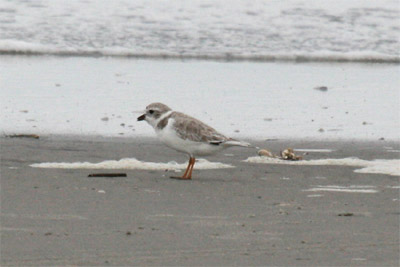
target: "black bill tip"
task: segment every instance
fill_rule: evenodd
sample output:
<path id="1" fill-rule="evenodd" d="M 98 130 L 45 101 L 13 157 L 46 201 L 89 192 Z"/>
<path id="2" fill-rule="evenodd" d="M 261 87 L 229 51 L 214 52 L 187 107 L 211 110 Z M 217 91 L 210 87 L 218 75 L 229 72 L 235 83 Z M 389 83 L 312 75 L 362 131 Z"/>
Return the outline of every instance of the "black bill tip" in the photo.
<path id="1" fill-rule="evenodd" d="M 142 115 L 137 118 L 137 121 L 140 121 L 145 120 L 145 114 Z"/>

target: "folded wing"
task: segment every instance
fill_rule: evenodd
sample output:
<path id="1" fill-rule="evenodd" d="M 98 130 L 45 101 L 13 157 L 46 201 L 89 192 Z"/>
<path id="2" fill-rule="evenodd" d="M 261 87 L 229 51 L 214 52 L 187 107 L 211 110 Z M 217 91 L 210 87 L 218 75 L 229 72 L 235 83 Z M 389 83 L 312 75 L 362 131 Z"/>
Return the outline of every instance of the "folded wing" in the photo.
<path id="1" fill-rule="evenodd" d="M 171 114 L 174 121 L 173 125 L 179 137 L 183 139 L 192 141 L 196 142 L 200 142 L 209 143 L 215 145 L 219 145 L 228 141 L 231 139 L 219 133 L 213 128 L 202 122 L 194 118 L 189 116 L 182 113 L 175 112 Z"/>

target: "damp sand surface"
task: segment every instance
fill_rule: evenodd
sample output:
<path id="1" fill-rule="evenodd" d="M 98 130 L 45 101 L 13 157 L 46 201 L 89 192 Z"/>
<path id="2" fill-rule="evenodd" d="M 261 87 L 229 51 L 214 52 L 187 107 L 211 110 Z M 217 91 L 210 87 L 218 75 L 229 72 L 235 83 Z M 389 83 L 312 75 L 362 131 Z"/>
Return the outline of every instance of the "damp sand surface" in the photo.
<path id="1" fill-rule="evenodd" d="M 205 265 L 263 265 L 342 266 L 346 265 L 365 266 L 395 266 L 399 261 L 399 238 L 397 234 L 399 227 L 399 176 L 353 172 L 360 167 L 324 165 L 315 166 L 249 163 L 243 160 L 256 155 L 255 149 L 232 148 L 206 159 L 212 161 L 234 166 L 234 168 L 195 169 L 191 182 L 169 179 L 177 170 L 156 170 L 123 169 L 119 170 L 32 168 L 31 164 L 47 162 L 99 162 L 124 158 L 135 158 L 144 162 L 164 163 L 173 161 L 183 165 L 187 160 L 185 156 L 163 146 L 156 139 L 103 138 L 42 136 L 38 139 L 1 138 L 1 233 L 2 237 L 1 266 L 56 265 L 146 265 L 178 265 L 182 266 Z M 386 141 L 374 142 L 322 142 L 277 140 L 254 143 L 277 153 L 287 147 L 310 150 L 304 157 L 308 160 L 355 157 L 370 161 L 377 159 L 398 159 L 399 155 L 387 150 L 398 150 L 400 144 Z M 103 178 L 86 176 L 98 172 L 125 172 L 127 177 Z"/>
<path id="2" fill-rule="evenodd" d="M 226 135 L 234 138 L 263 139 L 308 139 L 315 140 L 360 139 L 374 141 L 381 139 L 397 141 L 400 127 L 400 95 L 398 91 L 400 64 L 324 64 L 320 63 L 296 64 L 273 62 L 269 63 L 159 60 L 137 60 L 133 59 L 97 57 L 11 56 L 0 55 L 0 71 L 3 75 L 0 93 L 0 132 L 8 135 L 30 133 L 42 135 L 98 135 L 112 137 L 145 137 L 154 135 L 152 127 L 135 121 L 147 105 L 153 102 L 162 102 L 176 111 L 181 111 L 202 121 Z"/>

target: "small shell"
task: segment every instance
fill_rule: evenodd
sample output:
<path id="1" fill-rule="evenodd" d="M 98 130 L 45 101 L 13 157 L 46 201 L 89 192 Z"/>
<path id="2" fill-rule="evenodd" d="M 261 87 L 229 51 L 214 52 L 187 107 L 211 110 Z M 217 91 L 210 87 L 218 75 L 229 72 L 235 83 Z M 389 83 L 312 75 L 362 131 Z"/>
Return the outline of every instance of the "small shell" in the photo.
<path id="1" fill-rule="evenodd" d="M 296 156 L 292 148 L 288 148 L 282 151 L 281 152 L 281 158 L 285 160 L 300 160 L 303 158 L 300 156 Z"/>
<path id="2" fill-rule="evenodd" d="M 271 157 L 275 157 L 271 152 L 265 149 L 262 149 L 258 151 L 258 155 L 260 156 Z"/>

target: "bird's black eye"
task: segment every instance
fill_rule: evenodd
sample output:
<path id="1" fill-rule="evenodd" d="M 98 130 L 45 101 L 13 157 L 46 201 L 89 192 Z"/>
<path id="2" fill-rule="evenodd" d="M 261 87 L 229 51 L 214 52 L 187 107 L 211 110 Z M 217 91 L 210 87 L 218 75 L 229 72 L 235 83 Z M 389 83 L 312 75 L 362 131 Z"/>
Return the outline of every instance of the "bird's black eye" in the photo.
<path id="1" fill-rule="evenodd" d="M 154 113 L 154 110 L 149 110 L 149 113 L 152 114 Z"/>

